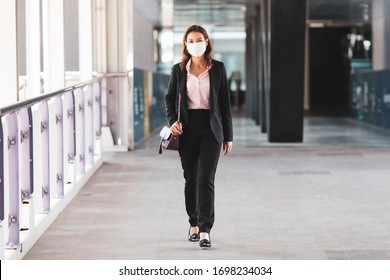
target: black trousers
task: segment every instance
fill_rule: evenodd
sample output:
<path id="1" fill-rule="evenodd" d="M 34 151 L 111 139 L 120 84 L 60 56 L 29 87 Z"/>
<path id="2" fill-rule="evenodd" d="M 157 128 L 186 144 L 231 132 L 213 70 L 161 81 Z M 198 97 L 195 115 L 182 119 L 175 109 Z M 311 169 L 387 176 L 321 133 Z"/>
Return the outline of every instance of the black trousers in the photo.
<path id="1" fill-rule="evenodd" d="M 213 227 L 215 214 L 214 215 L 215 188 L 214 184 L 215 176 L 221 150 L 221 144 L 215 138 L 211 130 L 210 123 L 210 110 L 195 109 L 197 110 L 189 110 L 189 124 L 183 129 L 183 133 L 180 137 L 180 145 L 179 152 L 184 173 L 185 185 L 185 204 L 187 213 L 189 217 L 189 222 L 191 226 L 199 226 L 200 232 L 206 232 L 210 233 L 211 228 Z"/>

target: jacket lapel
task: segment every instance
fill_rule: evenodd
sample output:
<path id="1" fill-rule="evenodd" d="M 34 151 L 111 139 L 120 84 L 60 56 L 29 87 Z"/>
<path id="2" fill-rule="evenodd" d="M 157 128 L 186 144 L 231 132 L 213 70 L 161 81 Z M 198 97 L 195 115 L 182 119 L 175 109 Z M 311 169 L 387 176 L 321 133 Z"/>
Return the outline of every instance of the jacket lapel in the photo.
<path id="1" fill-rule="evenodd" d="M 215 99 L 216 101 L 218 97 L 218 89 L 220 81 L 219 82 L 219 78 L 217 66 L 214 62 L 214 64 L 209 71 L 210 85 L 210 109 L 212 109 L 213 111 Z"/>
<path id="2" fill-rule="evenodd" d="M 181 70 L 180 68 L 179 72 L 178 83 L 178 89 L 179 93 L 181 96 L 182 104 L 188 104 L 187 99 L 187 87 L 186 89 L 187 74 L 186 70 Z M 185 110 L 187 110 L 187 106 L 185 105 L 181 107 Z"/>

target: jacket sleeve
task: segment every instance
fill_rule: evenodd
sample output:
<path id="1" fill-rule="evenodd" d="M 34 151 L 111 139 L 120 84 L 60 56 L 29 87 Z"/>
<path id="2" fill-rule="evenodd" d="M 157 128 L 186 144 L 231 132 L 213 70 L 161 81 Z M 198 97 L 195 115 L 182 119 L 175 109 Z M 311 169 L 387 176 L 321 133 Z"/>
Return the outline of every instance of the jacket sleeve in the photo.
<path id="1" fill-rule="evenodd" d="M 177 109 L 176 105 L 177 95 L 177 68 L 178 67 L 174 66 L 172 68 L 170 77 L 167 90 L 165 97 L 165 101 L 166 113 L 167 120 L 170 127 L 177 119 Z"/>
<path id="2" fill-rule="evenodd" d="M 226 70 L 224 65 L 222 62 L 221 78 L 221 82 L 220 91 L 218 95 L 219 99 L 219 105 L 221 113 L 222 119 L 223 134 L 224 138 L 223 142 L 228 142 L 233 141 L 233 133 L 232 116 L 230 100 L 230 95 L 227 77 Z"/>

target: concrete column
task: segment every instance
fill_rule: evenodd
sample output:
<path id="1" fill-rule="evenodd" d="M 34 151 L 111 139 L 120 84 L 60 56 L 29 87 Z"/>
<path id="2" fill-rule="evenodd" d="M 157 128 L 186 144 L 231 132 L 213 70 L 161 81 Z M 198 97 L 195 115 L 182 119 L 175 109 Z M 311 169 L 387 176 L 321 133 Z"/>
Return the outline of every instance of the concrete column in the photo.
<path id="1" fill-rule="evenodd" d="M 309 84 L 310 86 L 309 81 L 310 76 L 309 69 L 310 64 L 309 63 L 309 26 L 306 26 L 305 31 L 305 37 L 306 35 L 305 42 L 305 71 L 304 90 L 304 111 L 309 111 L 310 109 L 310 107 Z"/>
<path id="2" fill-rule="evenodd" d="M 120 73 L 118 88 L 118 98 L 117 102 L 119 111 L 117 115 L 119 119 L 117 122 L 118 133 L 116 141 L 117 145 L 126 145 L 128 149 L 133 149 L 134 145 L 133 112 L 133 69 L 134 65 L 133 52 L 133 0 L 114 0 L 106 2 L 107 8 L 107 72 Z"/>
<path id="3" fill-rule="evenodd" d="M 0 36 L 1 40 L 0 47 L 0 83 L 1 87 L 0 98 L 0 107 L 12 104 L 18 101 L 18 69 L 17 65 L 18 61 L 18 56 L 17 52 L 18 48 L 17 41 L 17 25 L 16 2 L 15 0 L 0 0 Z"/>
<path id="4" fill-rule="evenodd" d="M 245 56 L 246 62 L 246 83 L 247 87 L 246 92 L 246 96 L 245 109 L 246 117 L 255 119 L 254 118 L 254 109 L 252 105 L 252 97 L 254 93 L 252 85 L 253 85 L 253 76 L 252 72 L 253 68 L 251 63 L 252 59 L 253 52 L 252 47 L 252 33 L 253 27 L 252 25 L 248 25 L 246 29 L 246 58 Z"/>
<path id="5" fill-rule="evenodd" d="M 80 80 L 84 81 L 88 80 L 92 78 L 93 66 L 93 58 L 92 35 L 92 4 L 91 0 L 78 0 L 78 13 L 79 21 L 78 19 L 79 27 L 79 62 Z"/>
<path id="6" fill-rule="evenodd" d="M 122 130 L 124 134 L 125 143 L 127 144 L 128 149 L 134 149 L 134 127 L 133 92 L 134 85 L 133 80 L 134 59 L 133 24 L 133 0 L 120 0 L 123 7 L 121 18 L 122 24 L 120 24 L 120 38 L 122 42 L 120 42 L 120 66 L 121 72 L 127 72 L 129 76 L 121 80 L 120 84 L 123 100 L 121 119 L 123 120 L 122 125 Z"/>
<path id="7" fill-rule="evenodd" d="M 372 5 L 372 36 L 373 40 L 372 44 L 373 52 L 373 70 L 379 70 L 390 69 L 390 10 L 390 1 L 386 0 L 373 0 Z"/>
<path id="8" fill-rule="evenodd" d="M 28 0 L 25 7 L 26 11 L 26 64 L 27 86 L 27 91 L 26 98 L 37 96 L 41 94 L 41 47 L 40 20 L 40 0 Z"/>
<path id="9" fill-rule="evenodd" d="M 106 11 L 107 9 L 106 4 L 106 0 L 96 0 L 92 2 L 93 8 L 93 17 L 92 15 L 93 23 L 93 57 L 93 64 L 94 70 L 100 73 L 107 73 L 107 26 Z M 109 129 L 108 125 L 107 98 L 107 83 L 105 79 L 101 83 L 101 111 L 102 132 L 103 146 L 112 146 L 112 136 Z M 109 139 L 109 144 L 105 144 L 104 139 Z"/>
<path id="10" fill-rule="evenodd" d="M 270 89 L 269 102 L 268 135 L 269 142 L 303 142 L 303 117 L 304 95 L 304 73 L 305 41 L 306 15 L 306 0 L 285 0 L 281 6 L 280 1 L 270 1 L 270 18 L 271 22 L 270 26 L 271 30 L 270 41 Z"/>
<path id="11" fill-rule="evenodd" d="M 44 67 L 44 92 L 46 93 L 54 91 L 65 87 L 65 75 L 64 40 L 64 6 L 63 0 L 42 0 L 43 31 L 43 45 Z"/>
<path id="12" fill-rule="evenodd" d="M 93 55 L 93 59 L 94 69 L 98 72 L 104 73 L 107 72 L 107 28 L 106 26 L 107 22 L 106 13 L 107 8 L 106 5 L 106 0 L 94 0 L 93 3 L 93 51 L 94 49 Z"/>
<path id="13" fill-rule="evenodd" d="M 259 22 L 260 29 L 260 50 L 261 62 L 259 67 L 261 68 L 261 105 L 261 132 L 265 134 L 268 130 L 269 108 L 269 96 L 270 90 L 269 86 L 270 66 L 269 68 L 270 54 L 269 52 L 270 48 L 270 35 L 269 37 L 270 29 L 270 5 L 269 0 L 260 0 L 260 24 Z"/>
<path id="14" fill-rule="evenodd" d="M 246 101 L 248 110 L 251 114 L 252 119 L 259 125 L 259 115 L 261 109 L 259 105 L 259 90 L 258 86 L 259 82 L 259 74 L 258 63 L 257 63 L 259 55 L 258 35 L 257 32 L 259 32 L 258 23 L 258 15 L 254 14 L 251 18 L 251 22 L 248 37 L 248 52 L 247 63 L 248 69 L 246 73 L 248 78 L 247 85 L 247 90 L 249 98 Z"/>

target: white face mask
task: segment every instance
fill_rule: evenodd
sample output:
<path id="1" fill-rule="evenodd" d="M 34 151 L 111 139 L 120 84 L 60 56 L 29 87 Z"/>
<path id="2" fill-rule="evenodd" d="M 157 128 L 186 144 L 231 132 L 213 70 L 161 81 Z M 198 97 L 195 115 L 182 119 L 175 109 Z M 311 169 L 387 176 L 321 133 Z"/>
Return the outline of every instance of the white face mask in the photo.
<path id="1" fill-rule="evenodd" d="M 191 55 L 195 57 L 199 57 L 203 55 L 205 53 L 206 49 L 206 42 L 204 41 L 200 42 L 194 43 L 188 43 L 187 45 L 187 49 L 190 54 Z"/>

